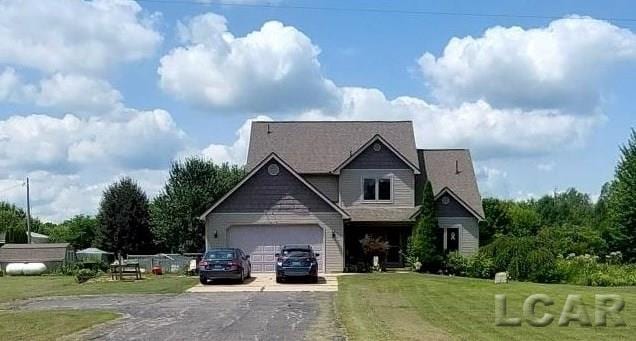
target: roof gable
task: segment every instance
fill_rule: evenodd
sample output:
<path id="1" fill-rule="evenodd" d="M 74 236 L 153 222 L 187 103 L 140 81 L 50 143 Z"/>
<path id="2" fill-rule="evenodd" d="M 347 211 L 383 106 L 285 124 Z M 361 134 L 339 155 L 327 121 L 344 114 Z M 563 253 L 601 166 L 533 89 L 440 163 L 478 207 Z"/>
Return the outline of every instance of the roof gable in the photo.
<path id="1" fill-rule="evenodd" d="M 418 161 L 412 122 L 408 121 L 287 121 L 270 122 L 256 121 L 252 123 L 246 170 L 251 170 L 272 152 L 276 153 L 296 171 L 301 174 L 314 173 L 326 174 L 331 172 L 376 135 L 380 135 L 410 163 L 417 166 Z"/>
<path id="2" fill-rule="evenodd" d="M 288 165 L 273 152 L 256 167 L 237 185 L 201 215 L 199 219 L 204 219 L 211 213 L 216 210 L 220 212 L 239 212 L 248 210 L 252 212 L 263 212 L 269 210 L 296 210 L 301 209 L 305 206 L 312 206 L 314 212 L 336 211 L 345 218 L 349 218 L 346 212 L 332 202 L 312 185 L 300 176 Z M 279 174 L 275 176 L 268 175 L 268 167 L 273 164 L 279 165 Z M 251 192 L 250 186 L 265 190 Z M 242 201 L 240 197 L 248 199 Z"/>
<path id="3" fill-rule="evenodd" d="M 471 157 L 469 151 L 465 149 L 427 149 L 425 150 L 418 150 L 421 156 L 420 169 L 425 171 L 426 180 L 430 181 L 432 186 L 434 195 L 439 198 L 441 193 L 445 191 L 450 193 L 476 217 L 481 220 L 485 217 Z"/>
<path id="4" fill-rule="evenodd" d="M 407 159 L 387 141 L 379 135 L 375 135 L 339 165 L 332 173 L 339 174 L 343 168 L 364 169 L 398 169 L 409 168 L 413 170 L 415 174 L 419 174 L 419 169 Z M 375 150 L 376 142 L 380 149 Z"/>

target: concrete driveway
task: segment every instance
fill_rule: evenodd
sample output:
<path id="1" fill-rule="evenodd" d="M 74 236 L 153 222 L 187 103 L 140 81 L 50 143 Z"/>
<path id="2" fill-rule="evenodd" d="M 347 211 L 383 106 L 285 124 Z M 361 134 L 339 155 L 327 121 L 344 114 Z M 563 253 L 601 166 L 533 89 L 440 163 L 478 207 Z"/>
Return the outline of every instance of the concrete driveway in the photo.
<path id="1" fill-rule="evenodd" d="M 29 300 L 13 307 L 13 309 L 39 310 L 46 309 L 92 309 L 117 311 L 123 314 L 123 318 L 97 327 L 73 336 L 72 339 L 125 340 L 299 340 L 344 340 L 344 333 L 336 321 L 333 300 L 335 294 L 326 292 L 226 292 L 220 293 L 168 295 L 117 295 L 64 297 Z"/>
<path id="2" fill-rule="evenodd" d="M 338 278 L 339 274 L 321 274 L 317 283 L 304 283 L 301 281 L 293 281 L 282 283 L 275 283 L 275 274 L 271 273 L 257 273 L 243 283 L 239 283 L 231 281 L 216 282 L 211 284 L 205 285 L 200 284 L 186 291 L 193 293 L 235 292 L 334 292 L 338 290 Z"/>

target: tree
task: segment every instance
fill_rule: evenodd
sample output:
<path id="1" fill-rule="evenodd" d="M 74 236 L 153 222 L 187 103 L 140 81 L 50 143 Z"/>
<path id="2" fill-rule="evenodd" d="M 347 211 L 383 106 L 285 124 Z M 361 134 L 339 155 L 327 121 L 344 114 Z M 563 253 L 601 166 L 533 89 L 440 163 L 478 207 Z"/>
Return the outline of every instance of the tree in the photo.
<path id="1" fill-rule="evenodd" d="M 26 215 L 23 210 L 19 208 L 12 204 L 5 202 L 0 202 L 0 232 L 4 232 L 12 228 L 18 228 L 26 230 Z"/>
<path id="2" fill-rule="evenodd" d="M 28 238 L 27 234 L 25 230 L 19 227 L 11 227 L 6 230 L 5 239 L 5 243 L 24 244 L 28 243 Z"/>
<path id="3" fill-rule="evenodd" d="M 409 239 L 409 256 L 419 259 L 422 264 L 422 270 L 435 270 L 439 265 L 441 261 L 441 241 L 439 241 L 437 217 L 436 215 L 434 197 L 431 183 L 427 182 L 424 187 L 420 209 L 416 223 L 413 229 L 411 237 Z"/>
<path id="4" fill-rule="evenodd" d="M 58 225 L 56 225 L 48 230 L 49 238 L 50 242 L 68 242 L 76 249 L 83 249 L 89 247 L 93 244 L 98 223 L 96 218 L 85 215 L 79 215 L 67 220 Z"/>
<path id="5" fill-rule="evenodd" d="M 171 166 L 168 180 L 161 194 L 154 199 L 151 207 L 152 223 L 152 228 L 156 243 L 166 250 L 184 252 L 202 252 L 205 247 L 205 224 L 197 218 L 211 205 L 218 200 L 239 182 L 245 174 L 244 170 L 236 166 L 231 166 L 227 164 L 217 165 L 211 161 L 195 158 L 190 158 L 182 162 L 175 162 Z"/>
<path id="6" fill-rule="evenodd" d="M 508 233 L 511 225 L 511 217 L 508 215 L 507 202 L 494 198 L 484 198 L 483 203 L 485 218 L 483 221 L 479 222 L 479 242 L 480 246 L 485 246 L 497 238 Z"/>
<path id="7" fill-rule="evenodd" d="M 565 224 L 583 225 L 588 224 L 594 219 L 594 206 L 588 194 L 582 193 L 573 188 L 570 188 L 564 192 L 544 196 L 532 204 L 540 217 L 541 225 L 558 226 Z"/>
<path id="8" fill-rule="evenodd" d="M 150 229 L 149 203 L 146 195 L 136 182 L 126 177 L 109 186 L 104 192 L 97 217 L 97 223 L 95 245 L 105 250 L 121 253 L 125 255 L 133 252 L 140 253 L 147 253 L 153 251 L 152 236 Z"/>
<path id="9" fill-rule="evenodd" d="M 636 130 L 632 129 L 629 140 L 620 148 L 621 156 L 615 171 L 615 176 L 614 181 L 611 187 L 611 192 L 608 204 L 611 216 L 617 232 L 614 237 L 610 242 L 610 251 L 621 251 L 626 259 L 631 260 L 636 260 Z"/>

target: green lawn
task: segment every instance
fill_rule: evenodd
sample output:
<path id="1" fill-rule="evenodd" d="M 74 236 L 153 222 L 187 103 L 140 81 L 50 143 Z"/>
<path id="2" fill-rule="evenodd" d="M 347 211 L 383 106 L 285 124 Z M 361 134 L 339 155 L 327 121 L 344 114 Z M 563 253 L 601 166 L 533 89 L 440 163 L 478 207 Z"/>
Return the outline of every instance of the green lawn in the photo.
<path id="1" fill-rule="evenodd" d="M 197 283 L 198 279 L 189 277 L 164 275 L 158 276 L 146 275 L 143 280 L 135 281 L 107 281 L 102 279 L 81 284 L 77 284 L 72 276 L 47 276 L 29 277 L 19 276 L 15 277 L 11 276 L 0 277 L 0 303 L 15 300 L 35 297 L 96 294 L 122 294 L 145 293 L 180 293 L 193 286 Z"/>
<path id="2" fill-rule="evenodd" d="M 443 340 L 447 339 L 492 340 L 609 340 L 633 339 L 636 334 L 636 287 L 624 288 L 597 288 L 566 285 L 526 283 L 515 283 L 495 285 L 492 281 L 453 277 L 444 277 L 409 273 L 405 274 L 378 274 L 343 276 L 339 278 L 339 291 L 337 297 L 338 314 L 351 340 Z M 575 321 L 568 327 L 558 327 L 557 321 L 568 294 L 581 294 L 588 314 L 593 322 L 594 316 L 594 294 L 619 294 L 625 299 L 625 308 L 621 314 L 628 327 L 581 327 Z M 545 311 L 555 315 L 555 320 L 549 327 L 530 327 L 524 322 L 522 327 L 495 327 L 495 294 L 506 294 L 508 302 L 508 317 L 522 317 L 522 304 L 527 296 L 539 293 L 548 294 L 556 303 L 547 308 L 539 304 L 536 313 L 539 318 Z M 610 326 L 615 320 L 611 318 L 607 320 Z"/>
<path id="3" fill-rule="evenodd" d="M 120 316 L 114 312 L 94 311 L 64 310 L 58 310 L 56 311 L 0 311 L 0 334 L 4 340 L 51 340 L 77 332 L 97 324 L 112 320 Z"/>

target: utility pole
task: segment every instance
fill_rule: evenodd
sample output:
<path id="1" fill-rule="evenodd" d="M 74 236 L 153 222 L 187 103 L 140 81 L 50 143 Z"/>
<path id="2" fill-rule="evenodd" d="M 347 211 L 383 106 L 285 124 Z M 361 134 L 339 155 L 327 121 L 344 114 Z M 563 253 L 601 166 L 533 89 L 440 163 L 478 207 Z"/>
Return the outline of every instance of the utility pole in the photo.
<path id="1" fill-rule="evenodd" d="M 28 244 L 31 244 L 31 237 L 30 216 L 30 194 L 29 179 L 27 176 L 26 181 L 26 190 L 27 210 L 27 216 L 26 216 Z"/>

